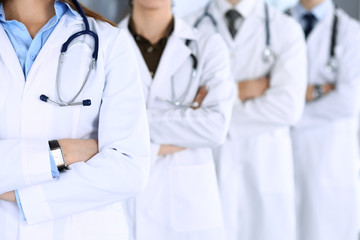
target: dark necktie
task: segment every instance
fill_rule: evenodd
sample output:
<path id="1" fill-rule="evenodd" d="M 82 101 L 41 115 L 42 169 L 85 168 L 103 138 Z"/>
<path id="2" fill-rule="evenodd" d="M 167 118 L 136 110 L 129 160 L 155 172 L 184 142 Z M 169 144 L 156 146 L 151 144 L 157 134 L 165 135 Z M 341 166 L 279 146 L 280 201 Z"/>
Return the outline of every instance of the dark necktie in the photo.
<path id="1" fill-rule="evenodd" d="M 233 38 L 234 38 L 237 32 L 237 30 L 235 26 L 235 21 L 242 16 L 241 15 L 237 10 L 232 9 L 228 11 L 227 11 L 225 15 L 227 20 L 228 20 L 228 28 L 232 37 Z"/>
<path id="2" fill-rule="evenodd" d="M 307 13 L 303 15 L 303 19 L 305 20 L 305 26 L 304 31 L 306 39 L 307 38 L 313 29 L 315 25 L 317 20 L 315 16 L 310 12 L 308 13 Z"/>

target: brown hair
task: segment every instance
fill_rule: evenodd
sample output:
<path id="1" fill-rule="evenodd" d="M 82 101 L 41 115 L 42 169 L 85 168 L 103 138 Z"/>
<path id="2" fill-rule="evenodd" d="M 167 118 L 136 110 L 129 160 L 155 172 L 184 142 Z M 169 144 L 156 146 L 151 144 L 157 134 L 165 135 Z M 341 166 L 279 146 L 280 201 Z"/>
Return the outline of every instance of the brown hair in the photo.
<path id="1" fill-rule="evenodd" d="M 83 9 L 84 12 L 86 16 L 91 17 L 98 20 L 106 22 L 110 24 L 115 27 L 118 26 L 115 23 L 107 19 L 101 15 L 85 7 L 81 4 L 79 3 Z M 69 4 L 71 7 L 73 9 L 77 11 L 78 11 L 76 7 L 71 0 L 59 0 L 62 2 Z M 4 2 L 6 0 L 0 0 L 0 3 Z"/>

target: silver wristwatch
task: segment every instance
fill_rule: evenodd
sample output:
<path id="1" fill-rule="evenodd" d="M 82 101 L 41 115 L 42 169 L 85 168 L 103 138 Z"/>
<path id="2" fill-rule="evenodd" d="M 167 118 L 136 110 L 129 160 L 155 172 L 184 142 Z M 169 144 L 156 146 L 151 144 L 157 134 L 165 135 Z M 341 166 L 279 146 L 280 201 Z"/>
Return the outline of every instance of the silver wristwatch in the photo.
<path id="1" fill-rule="evenodd" d="M 324 93 L 323 89 L 321 85 L 316 85 L 315 84 L 314 89 L 312 93 L 313 99 L 316 100 L 320 98 L 324 95 Z"/>
<path id="2" fill-rule="evenodd" d="M 50 142 L 49 140 L 49 145 L 52 156 L 59 171 L 62 171 L 67 168 L 66 164 L 61 147 L 58 141 L 56 140 L 51 140 Z"/>

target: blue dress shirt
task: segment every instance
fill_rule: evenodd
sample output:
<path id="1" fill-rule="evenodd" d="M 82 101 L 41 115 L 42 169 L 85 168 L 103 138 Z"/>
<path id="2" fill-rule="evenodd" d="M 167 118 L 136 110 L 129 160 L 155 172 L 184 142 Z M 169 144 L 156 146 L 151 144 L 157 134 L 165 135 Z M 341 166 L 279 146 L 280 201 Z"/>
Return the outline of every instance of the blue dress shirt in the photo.
<path id="1" fill-rule="evenodd" d="M 333 4 L 332 0 L 325 0 L 325 1 L 316 6 L 310 10 L 307 10 L 300 2 L 295 6 L 294 11 L 294 15 L 295 19 L 299 22 L 303 29 L 307 28 L 306 27 L 306 22 L 304 18 L 302 17 L 306 14 L 310 12 L 316 17 L 317 21 L 318 22 L 323 20 L 331 9 L 333 8 Z"/>
<path id="2" fill-rule="evenodd" d="M 37 56 L 52 32 L 54 30 L 62 16 L 69 10 L 76 15 L 77 13 L 72 10 L 68 5 L 57 0 L 54 4 L 55 11 L 55 15 L 44 25 L 34 38 L 32 38 L 25 25 L 22 23 L 15 20 L 6 20 L 3 6 L 0 2 L 0 22 L 12 44 L 18 58 L 24 74 L 25 80 Z M 55 178 L 59 176 L 59 173 L 52 155 L 49 150 L 49 154 L 52 176 Z M 25 218 L 17 190 L 14 190 L 15 194 L 18 205 L 22 215 L 25 220 Z"/>

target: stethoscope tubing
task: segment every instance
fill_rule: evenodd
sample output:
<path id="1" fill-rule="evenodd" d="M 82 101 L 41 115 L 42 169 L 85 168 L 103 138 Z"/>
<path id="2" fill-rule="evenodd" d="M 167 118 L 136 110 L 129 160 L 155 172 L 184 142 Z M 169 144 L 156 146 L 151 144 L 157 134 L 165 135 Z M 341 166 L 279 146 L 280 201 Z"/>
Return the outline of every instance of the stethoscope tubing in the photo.
<path id="1" fill-rule="evenodd" d="M 85 30 L 76 33 L 70 36 L 67 41 L 63 44 L 61 48 L 61 52 L 59 58 L 57 73 L 56 78 L 56 88 L 58 101 L 54 101 L 47 96 L 43 94 L 40 96 L 40 100 L 44 102 L 49 102 L 61 107 L 68 106 L 76 106 L 80 105 L 85 106 L 91 106 L 91 99 L 86 99 L 80 102 L 74 102 L 79 96 L 83 90 L 89 79 L 91 73 L 94 68 L 97 61 L 99 48 L 99 41 L 98 36 L 95 32 L 91 31 L 88 20 L 81 6 L 77 0 L 73 0 L 73 3 L 77 9 L 83 20 L 85 26 Z M 74 96 L 68 101 L 63 100 L 61 96 L 61 83 L 60 83 L 62 68 L 65 56 L 67 52 L 68 48 L 73 40 L 83 35 L 87 35 L 91 36 L 94 40 L 94 49 L 91 62 L 89 66 L 89 69 L 83 82 L 80 88 Z"/>

